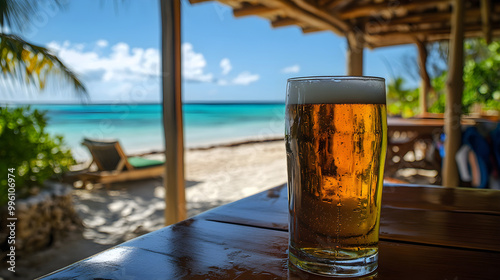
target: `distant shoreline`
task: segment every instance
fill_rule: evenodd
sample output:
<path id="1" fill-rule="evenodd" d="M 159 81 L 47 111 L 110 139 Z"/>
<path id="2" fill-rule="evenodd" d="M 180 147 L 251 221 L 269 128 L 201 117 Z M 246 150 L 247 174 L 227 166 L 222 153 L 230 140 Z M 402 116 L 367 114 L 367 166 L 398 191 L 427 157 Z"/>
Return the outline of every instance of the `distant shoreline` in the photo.
<path id="1" fill-rule="evenodd" d="M 215 148 L 228 147 L 233 147 L 250 144 L 268 143 L 269 142 L 284 141 L 284 137 L 275 137 L 271 138 L 258 140 L 250 140 L 252 139 L 233 142 L 210 145 L 205 147 L 197 147 L 187 148 L 187 150 L 193 150 L 191 151 L 202 150 L 207 150 Z"/>
<path id="2" fill-rule="evenodd" d="M 249 139 L 224 143 L 213 144 L 205 146 L 202 145 L 193 147 L 185 147 L 185 151 L 199 151 L 208 150 L 216 148 L 234 147 L 251 144 L 269 143 L 270 142 L 284 141 L 284 137 L 270 137 L 272 138 L 260 139 Z M 164 152 L 164 150 L 150 150 L 152 151 L 141 153 L 133 153 L 128 156 L 141 155 L 148 155 L 159 154 Z"/>
<path id="3" fill-rule="evenodd" d="M 65 146 L 72 150 L 73 157 L 79 162 L 88 160 L 91 156 L 86 148 L 81 146 L 81 142 L 83 138 L 98 139 L 115 139 L 119 141 L 122 147 L 127 154 L 147 153 L 153 151 L 160 151 L 164 149 L 164 133 L 162 123 L 162 105 L 158 104 L 148 105 L 144 104 L 86 105 L 70 105 L 58 104 L 56 105 L 32 105 L 31 109 L 48 110 L 46 116 L 48 120 L 46 130 L 50 135 L 60 135 L 64 137 Z M 209 149 L 214 147 L 242 145 L 242 143 L 256 143 L 276 138 L 283 138 L 284 117 L 285 105 L 281 103 L 269 103 L 251 104 L 247 103 L 225 104 L 213 102 L 209 104 L 194 104 L 188 103 L 183 105 L 184 111 L 183 117 L 184 143 L 186 150 L 197 150 Z M 11 109 L 18 105 L 9 105 Z"/>
<path id="4" fill-rule="evenodd" d="M 115 102 L 91 103 L 29 103 L 16 102 L 12 103 L 0 103 L 0 107 L 9 106 L 15 106 L 44 105 L 59 106 L 72 105 L 91 106 L 95 106 L 124 105 L 162 105 L 162 103 L 151 102 L 147 102 L 141 103 L 142 102 L 132 103 L 119 103 Z M 245 105 L 283 105 L 286 103 L 283 101 L 219 101 L 215 102 L 199 101 L 191 101 L 187 102 L 183 102 L 183 105 Z"/>

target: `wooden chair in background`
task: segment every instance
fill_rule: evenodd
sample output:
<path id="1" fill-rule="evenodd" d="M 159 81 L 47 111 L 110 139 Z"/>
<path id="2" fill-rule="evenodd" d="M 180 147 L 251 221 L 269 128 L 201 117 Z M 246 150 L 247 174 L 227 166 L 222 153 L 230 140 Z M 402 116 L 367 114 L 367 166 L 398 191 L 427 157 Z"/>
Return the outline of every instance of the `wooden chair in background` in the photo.
<path id="1" fill-rule="evenodd" d="M 128 157 L 124 152 L 118 141 L 98 141 L 85 138 L 82 144 L 88 148 L 91 154 L 93 159 L 87 170 L 78 174 L 77 178 L 83 181 L 85 186 L 88 182 L 105 184 L 107 185 L 111 183 L 152 178 L 162 176 L 165 170 L 164 165 L 164 161 L 148 159 L 140 156 Z M 93 164 L 97 167 L 97 171 L 90 171 Z"/>

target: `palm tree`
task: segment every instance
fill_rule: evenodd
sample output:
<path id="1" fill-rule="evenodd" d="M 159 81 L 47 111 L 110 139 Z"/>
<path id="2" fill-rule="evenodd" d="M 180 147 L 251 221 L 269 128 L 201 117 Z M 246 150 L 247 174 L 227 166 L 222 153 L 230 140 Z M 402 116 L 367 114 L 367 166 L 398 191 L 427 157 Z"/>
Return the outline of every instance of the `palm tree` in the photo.
<path id="1" fill-rule="evenodd" d="M 23 81 L 28 84 L 32 84 L 36 87 L 41 90 L 45 88 L 47 77 L 52 75 L 61 77 L 73 85 L 76 92 L 86 94 L 86 89 L 75 73 L 68 68 L 56 55 L 46 48 L 27 42 L 19 36 L 11 33 L 13 31 L 22 32 L 28 25 L 31 19 L 36 18 L 37 12 L 46 1 L 18 0 L 0 0 L 0 68 L 3 76 L 8 77 L 14 80 Z M 53 4 L 61 8 L 64 6 L 63 1 L 57 0 L 51 0 Z"/>

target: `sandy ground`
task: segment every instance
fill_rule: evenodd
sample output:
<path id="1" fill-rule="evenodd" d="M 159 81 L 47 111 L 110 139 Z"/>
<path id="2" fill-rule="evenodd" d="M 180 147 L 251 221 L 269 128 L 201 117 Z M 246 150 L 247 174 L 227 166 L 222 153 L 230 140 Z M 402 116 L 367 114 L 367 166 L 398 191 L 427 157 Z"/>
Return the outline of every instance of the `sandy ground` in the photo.
<path id="1" fill-rule="evenodd" d="M 83 221 L 85 227 L 83 231 L 70 233 L 64 241 L 38 253 L 18 257 L 15 275 L 3 268 L 0 277 L 4 279 L 32 279 L 46 274 L 140 235 L 163 227 L 164 218 L 163 213 L 165 207 L 163 186 L 161 178 L 112 185 L 110 189 L 96 188 L 91 190 L 76 189 L 74 193 L 75 207 Z M 207 210 L 245 197 L 284 183 L 286 179 L 286 163 L 284 141 L 273 142 L 247 144 L 230 147 L 217 147 L 204 150 L 188 150 L 185 155 L 186 193 L 188 216 L 193 216 Z"/>

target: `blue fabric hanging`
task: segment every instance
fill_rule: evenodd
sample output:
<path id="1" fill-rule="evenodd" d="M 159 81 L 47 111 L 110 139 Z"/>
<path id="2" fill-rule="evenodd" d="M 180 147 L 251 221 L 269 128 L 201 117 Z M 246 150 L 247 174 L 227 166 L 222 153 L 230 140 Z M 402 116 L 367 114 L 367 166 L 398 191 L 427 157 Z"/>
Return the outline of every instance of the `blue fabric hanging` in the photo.
<path id="1" fill-rule="evenodd" d="M 497 168 L 500 168 L 500 122 L 495 129 L 491 132 L 491 139 L 492 143 L 493 155 Z"/>
<path id="2" fill-rule="evenodd" d="M 462 136 L 462 144 L 470 146 L 470 147 L 475 154 L 477 158 L 480 171 L 480 183 L 479 188 L 488 188 L 489 175 L 491 171 L 491 165 L 487 163 L 489 163 L 490 152 L 490 148 L 488 143 L 484 137 L 479 133 L 476 127 L 468 127 L 464 132 Z"/>

